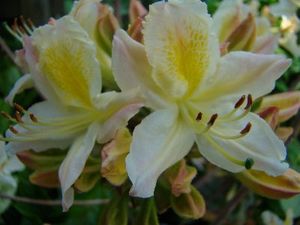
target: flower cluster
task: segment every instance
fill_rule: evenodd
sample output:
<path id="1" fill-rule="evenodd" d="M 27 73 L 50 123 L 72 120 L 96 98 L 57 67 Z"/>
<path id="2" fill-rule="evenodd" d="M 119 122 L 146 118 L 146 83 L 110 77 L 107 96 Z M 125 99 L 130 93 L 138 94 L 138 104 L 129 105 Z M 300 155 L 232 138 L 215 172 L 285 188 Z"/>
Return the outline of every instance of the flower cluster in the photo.
<path id="1" fill-rule="evenodd" d="M 272 32 L 272 25 L 268 18 L 258 14 L 256 9 L 237 0 L 224 1 L 212 17 L 207 10 L 207 5 L 199 0 L 173 0 L 158 2 L 150 5 L 149 12 L 136 0 L 130 2 L 130 25 L 127 31 L 122 29 L 110 7 L 95 0 L 81 0 L 76 2 L 68 15 L 58 19 L 50 19 L 48 24 L 37 28 L 25 23 L 8 30 L 23 43 L 23 49 L 16 52 L 16 60 L 26 74 L 17 81 L 6 100 L 15 107 L 15 115 L 1 113 L 14 123 L 0 139 L 6 142 L 4 149 L 10 154 L 17 154 L 23 163 L 35 171 L 30 178 L 33 183 L 46 187 L 60 187 L 62 192 L 62 204 L 65 211 L 71 207 L 74 199 L 74 190 L 89 191 L 101 176 L 114 186 L 127 185 L 127 176 L 131 182 L 130 195 L 143 198 L 156 197 L 158 211 L 162 212 L 171 206 L 181 217 L 198 218 L 205 214 L 205 202 L 201 194 L 191 183 L 197 172 L 195 167 L 188 165 L 192 158 L 203 157 L 214 165 L 232 173 L 247 186 L 259 194 L 274 198 L 290 197 L 300 192 L 300 174 L 290 169 L 286 159 L 287 152 L 284 143 L 292 133 L 292 128 L 279 125 L 296 114 L 300 106 L 300 94 L 296 92 L 263 97 L 273 90 L 276 80 L 281 77 L 291 64 L 291 60 L 274 52 L 278 45 L 278 35 Z M 35 88 L 44 99 L 25 109 L 14 102 L 14 96 L 28 88 Z M 271 9 L 275 17 L 284 6 L 283 1 Z M 38 160 L 44 151 L 52 153 L 44 155 L 45 166 Z M 147 207 L 156 210 L 152 201 Z M 260 105 L 254 109 L 253 105 L 260 100 Z M 53 179 L 45 179 L 46 175 Z"/>

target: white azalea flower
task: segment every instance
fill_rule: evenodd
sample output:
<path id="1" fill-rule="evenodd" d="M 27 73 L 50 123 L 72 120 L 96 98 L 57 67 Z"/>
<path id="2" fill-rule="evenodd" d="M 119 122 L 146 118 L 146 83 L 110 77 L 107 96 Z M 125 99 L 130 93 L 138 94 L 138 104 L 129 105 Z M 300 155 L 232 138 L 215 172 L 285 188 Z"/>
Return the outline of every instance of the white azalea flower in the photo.
<path id="1" fill-rule="evenodd" d="M 18 160 L 16 156 L 8 157 L 4 149 L 4 142 L 0 142 L 0 192 L 3 194 L 13 195 L 16 191 L 17 189 L 17 182 L 16 178 L 12 176 L 12 173 L 18 171 L 22 170 L 24 167 L 22 163 Z M 1 199 L 0 204 L 0 214 L 6 210 L 10 203 L 10 201 L 8 200 Z"/>
<path id="2" fill-rule="evenodd" d="M 218 37 L 220 44 L 227 44 L 230 51 L 239 50 L 249 51 L 251 52 L 267 54 L 272 54 L 277 47 L 278 43 L 278 36 L 271 33 L 271 25 L 267 18 L 261 17 L 257 15 L 257 10 L 249 5 L 245 4 L 242 0 L 227 0 L 222 2 L 215 13 L 213 17 L 213 25 Z"/>
<path id="3" fill-rule="evenodd" d="M 150 6 L 150 10 L 144 25 L 144 45 L 132 40 L 125 31 L 120 30 L 116 33 L 113 45 L 113 68 L 116 81 L 123 91 L 130 90 L 138 86 L 144 91 L 144 97 L 149 105 L 154 111 L 137 126 L 133 133 L 133 139 L 130 152 L 127 158 L 127 168 L 128 174 L 133 184 L 131 194 L 140 197 L 149 197 L 153 195 L 156 182 L 161 173 L 187 154 L 195 142 L 203 156 L 214 164 L 231 172 L 239 172 L 249 168 L 262 171 L 274 176 L 281 174 L 288 168 L 288 164 L 284 161 L 286 157 L 286 150 L 282 141 L 278 139 L 268 124 L 250 111 L 252 100 L 269 93 L 274 87 L 275 82 L 289 66 L 290 61 L 279 55 L 266 55 L 235 51 L 221 57 L 219 51 L 219 45 L 212 19 L 207 12 L 206 5 L 198 0 L 181 1 L 177 0 L 171 0 L 167 2 L 158 2 Z"/>
<path id="4" fill-rule="evenodd" d="M 279 2 L 270 6 L 270 10 L 272 14 L 276 16 L 280 16 L 285 15 L 290 17 L 295 15 L 297 10 L 300 6 L 300 1 L 298 0 L 279 0 Z"/>
<path id="5" fill-rule="evenodd" d="M 45 101 L 35 104 L 26 111 L 17 105 L 18 112 L 14 118 L 6 116 L 18 124 L 8 130 L 5 140 L 10 142 L 6 145 L 6 150 L 11 153 L 31 149 L 37 151 L 42 151 L 52 148 L 66 148 L 70 146 L 68 153 L 59 170 L 59 175 L 63 196 L 63 205 L 65 210 L 69 208 L 73 201 L 73 191 L 72 186 L 82 171 L 86 161 L 96 142 L 105 143 L 113 137 L 117 129 L 126 125 L 128 120 L 138 111 L 141 106 L 140 100 L 136 97 L 136 90 L 122 93 L 112 92 L 101 93 L 102 84 L 100 66 L 96 56 L 96 48 L 85 30 L 70 16 L 65 16 L 54 23 L 37 28 L 30 37 L 24 37 L 25 58 L 27 62 L 34 85 L 44 97 Z"/>

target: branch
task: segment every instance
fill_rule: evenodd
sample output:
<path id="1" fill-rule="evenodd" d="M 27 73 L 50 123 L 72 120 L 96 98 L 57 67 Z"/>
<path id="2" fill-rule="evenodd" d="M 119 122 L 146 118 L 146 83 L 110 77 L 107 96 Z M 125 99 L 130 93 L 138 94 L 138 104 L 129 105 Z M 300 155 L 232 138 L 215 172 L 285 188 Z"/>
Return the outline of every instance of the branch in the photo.
<path id="1" fill-rule="evenodd" d="M 0 198 L 5 199 L 11 200 L 17 202 L 32 204 L 36 205 L 51 206 L 58 206 L 62 204 L 61 201 L 62 200 L 53 200 L 35 199 L 25 197 L 13 196 L 2 193 L 0 193 Z M 74 201 L 73 205 L 82 206 L 102 205 L 109 203 L 109 199 L 94 199 L 92 200 L 74 200 Z"/>
<path id="2" fill-rule="evenodd" d="M 227 217 L 240 203 L 249 192 L 249 191 L 246 187 L 242 186 L 232 200 L 231 199 L 222 211 L 221 211 L 219 215 L 216 219 L 212 224 L 213 225 L 220 225 L 224 223 Z"/>

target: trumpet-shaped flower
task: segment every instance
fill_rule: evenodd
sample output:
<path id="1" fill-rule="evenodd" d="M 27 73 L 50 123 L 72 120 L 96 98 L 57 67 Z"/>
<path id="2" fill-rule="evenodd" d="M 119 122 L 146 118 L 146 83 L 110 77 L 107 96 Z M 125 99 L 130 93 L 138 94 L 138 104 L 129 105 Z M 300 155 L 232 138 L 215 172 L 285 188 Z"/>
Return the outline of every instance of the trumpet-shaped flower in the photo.
<path id="1" fill-rule="evenodd" d="M 256 15 L 256 10 L 245 4 L 240 0 L 230 0 L 226 1 L 223 1 L 218 8 L 213 17 L 214 25 L 217 30 L 217 35 L 222 46 L 223 45 L 227 45 L 227 49 L 230 51 L 236 51 L 241 50 L 254 52 L 259 53 L 269 54 L 273 53 L 277 46 L 278 40 L 278 36 L 271 33 L 271 25 L 267 19 Z"/>
<path id="2" fill-rule="evenodd" d="M 171 0 L 167 2 L 159 2 L 151 5 L 149 13 L 144 24 L 144 45 L 131 39 L 125 31 L 119 30 L 115 36 L 113 46 L 113 70 L 117 83 L 123 91 L 130 90 L 138 86 L 142 89 L 146 103 L 154 111 L 141 122 L 134 130 L 130 152 L 126 160 L 128 174 L 133 184 L 131 194 L 140 197 L 147 197 L 152 196 L 158 178 L 162 172 L 185 156 L 196 141 L 202 155 L 215 165 L 235 173 L 251 168 L 262 171 L 274 176 L 281 174 L 288 168 L 288 164 L 284 162 L 286 155 L 286 150 L 283 143 L 274 133 L 267 123 L 256 115 L 250 112 L 252 100 L 264 95 L 272 90 L 275 82 L 288 67 L 291 61 L 279 55 L 266 55 L 235 51 L 220 57 L 218 38 L 212 19 L 209 15 L 205 4 L 197 0 L 182 1 L 178 0 Z"/>
<path id="3" fill-rule="evenodd" d="M 285 15 L 290 17 L 295 15 L 297 10 L 300 6 L 300 1 L 298 0 L 279 0 L 279 2 L 277 4 L 271 5 L 270 9 L 273 15 L 278 16 L 280 16 Z"/>
<path id="4" fill-rule="evenodd" d="M 66 157 L 60 167 L 59 174 L 63 196 L 63 205 L 66 210 L 72 204 L 73 196 L 72 184 L 76 181 L 83 169 L 86 161 L 94 147 L 95 143 L 105 143 L 111 139 L 119 127 L 126 126 L 128 119 L 136 113 L 141 105 L 136 95 L 136 91 L 124 93 L 108 92 L 101 94 L 102 83 L 100 66 L 96 56 L 96 47 L 85 30 L 70 16 L 65 16 L 54 23 L 37 28 L 30 37 L 25 37 L 25 57 L 35 86 L 44 97 L 45 101 L 35 104 L 27 111 L 16 104 L 17 112 L 15 117 L 5 115 L 17 124 L 9 129 L 4 140 L 9 141 L 6 147 L 7 151 L 14 153 L 24 150 L 44 151 L 50 148 L 70 148 Z"/>
<path id="5" fill-rule="evenodd" d="M 283 47 L 296 57 L 300 57 L 300 46 L 298 45 L 297 38 L 297 32 L 299 31 L 300 27 L 300 22 L 297 15 L 297 10 L 300 6 L 300 1 L 296 0 L 280 0 L 279 3 L 275 4 L 270 7 L 270 11 L 274 16 L 281 17 L 280 29 L 281 37 L 279 41 L 281 46 Z"/>
<path id="6" fill-rule="evenodd" d="M 112 43 L 113 35 L 120 25 L 114 16 L 111 9 L 106 4 L 101 4 L 99 0 L 81 0 L 75 2 L 69 15 L 80 24 L 81 28 L 86 31 L 96 50 L 96 55 L 97 59 L 100 63 L 99 68 L 101 71 L 103 85 L 111 89 L 116 88 L 111 69 L 111 59 Z M 28 60 L 26 60 L 26 37 L 32 34 L 35 28 L 32 24 L 27 24 L 22 17 L 20 24 L 23 25 L 19 27 L 15 24 L 12 31 L 8 26 L 7 28 L 23 45 L 24 48 L 16 52 L 16 61 L 18 64 L 26 74 L 18 80 L 6 99 L 11 105 L 15 96 L 15 95 L 26 89 L 31 88 L 34 86 L 32 75 L 29 70 Z M 55 26 L 56 20 L 51 18 L 48 23 Z"/>

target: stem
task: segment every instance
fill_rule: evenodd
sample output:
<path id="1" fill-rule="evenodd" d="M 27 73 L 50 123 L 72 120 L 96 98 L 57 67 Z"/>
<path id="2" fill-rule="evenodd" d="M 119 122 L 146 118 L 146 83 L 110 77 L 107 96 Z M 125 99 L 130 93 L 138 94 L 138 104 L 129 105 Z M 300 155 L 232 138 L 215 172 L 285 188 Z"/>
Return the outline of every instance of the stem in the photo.
<path id="1" fill-rule="evenodd" d="M 38 199 L 26 198 L 28 197 L 13 196 L 2 193 L 0 193 L 0 198 L 5 199 L 11 200 L 17 202 L 32 204 L 36 205 L 51 206 L 58 206 L 62 204 L 61 201 L 62 200 L 50 200 Z M 109 203 L 109 199 L 93 199 L 91 200 L 74 200 L 74 201 L 73 205 L 82 206 L 102 205 Z"/>
<path id="2" fill-rule="evenodd" d="M 221 211 L 219 215 L 216 219 L 212 224 L 213 225 L 219 225 L 223 224 L 226 220 L 227 217 L 239 204 L 246 196 L 249 192 L 249 191 L 246 187 L 242 186 L 232 200 L 231 199 L 222 211 Z"/>

